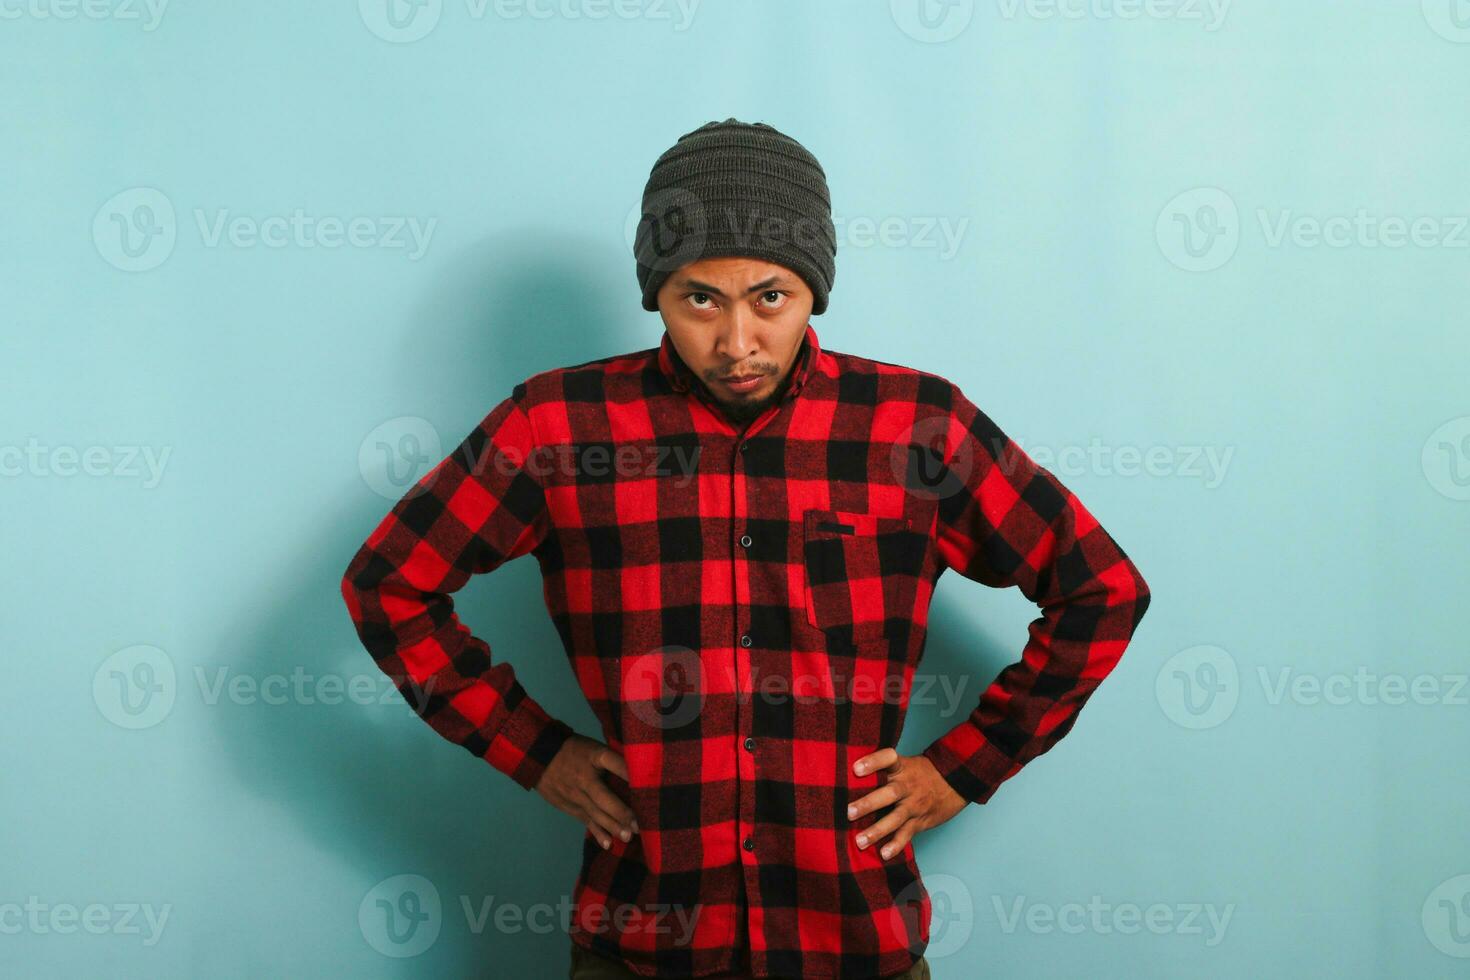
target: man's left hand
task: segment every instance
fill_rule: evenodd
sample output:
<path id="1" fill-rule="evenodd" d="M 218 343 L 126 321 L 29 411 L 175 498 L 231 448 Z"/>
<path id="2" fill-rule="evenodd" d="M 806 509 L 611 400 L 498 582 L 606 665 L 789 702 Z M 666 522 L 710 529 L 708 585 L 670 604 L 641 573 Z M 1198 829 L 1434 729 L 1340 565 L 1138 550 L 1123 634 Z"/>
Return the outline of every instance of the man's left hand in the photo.
<path id="1" fill-rule="evenodd" d="M 960 812 L 967 803 L 940 774 L 927 756 L 901 756 L 893 748 L 883 748 L 854 762 L 854 773 L 863 776 L 883 769 L 888 776 L 884 784 L 848 806 L 848 818 L 852 820 L 892 804 L 890 812 L 860 833 L 856 841 L 861 850 L 893 835 L 879 851 L 884 860 L 902 851 L 916 833 L 942 824 Z"/>

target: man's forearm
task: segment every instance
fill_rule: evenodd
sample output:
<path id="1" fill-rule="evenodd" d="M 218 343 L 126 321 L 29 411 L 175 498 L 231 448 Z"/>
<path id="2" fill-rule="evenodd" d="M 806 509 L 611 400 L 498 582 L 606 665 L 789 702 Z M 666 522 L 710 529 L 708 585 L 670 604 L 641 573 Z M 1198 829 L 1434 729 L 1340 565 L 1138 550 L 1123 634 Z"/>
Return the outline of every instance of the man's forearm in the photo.
<path id="1" fill-rule="evenodd" d="M 530 790 L 572 730 L 552 717 L 521 687 L 510 662 L 492 662 L 489 644 L 475 635 L 458 619 L 451 594 L 464 586 L 472 574 L 488 573 L 514 557 L 531 552 L 547 531 L 544 496 L 534 476 L 522 468 L 534 442 L 528 421 L 513 397 L 497 405 L 471 435 L 394 506 L 354 555 L 341 581 L 341 590 L 361 642 L 419 715 L 442 736 L 464 747 Z"/>
<path id="2" fill-rule="evenodd" d="M 952 494 L 941 501 L 939 548 L 947 566 L 991 587 L 1017 587 L 1043 611 L 1030 625 L 1020 659 L 1004 668 L 984 692 L 972 713 L 923 751 L 954 789 L 971 802 L 985 803 L 1002 783 L 1068 733 L 1087 699 L 1118 662 L 1150 603 L 1150 591 L 1139 570 L 1079 499 L 1052 474 L 1037 464 L 969 401 L 957 394 L 952 424 L 958 447 L 947 464 L 955 469 Z"/>

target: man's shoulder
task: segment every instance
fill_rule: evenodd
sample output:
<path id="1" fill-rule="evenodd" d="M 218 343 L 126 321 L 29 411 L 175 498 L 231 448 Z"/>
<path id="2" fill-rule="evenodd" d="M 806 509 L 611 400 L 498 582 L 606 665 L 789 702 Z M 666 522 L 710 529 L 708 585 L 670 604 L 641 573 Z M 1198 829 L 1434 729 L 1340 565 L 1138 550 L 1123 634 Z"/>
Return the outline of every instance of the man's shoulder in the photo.
<path id="1" fill-rule="evenodd" d="M 617 379 L 626 379 L 637 385 L 644 372 L 657 369 L 658 347 L 650 347 L 596 358 L 546 369 L 527 376 L 515 385 L 512 392 L 513 397 L 524 403 L 573 400 L 596 400 L 607 393 L 606 385 Z"/>
<path id="2" fill-rule="evenodd" d="M 912 397 L 921 402 L 948 409 L 955 398 L 961 394 L 958 384 L 939 374 L 909 365 L 854 353 L 823 348 L 823 355 L 830 356 L 836 376 L 872 376 L 898 386 L 905 392 L 912 392 Z"/>

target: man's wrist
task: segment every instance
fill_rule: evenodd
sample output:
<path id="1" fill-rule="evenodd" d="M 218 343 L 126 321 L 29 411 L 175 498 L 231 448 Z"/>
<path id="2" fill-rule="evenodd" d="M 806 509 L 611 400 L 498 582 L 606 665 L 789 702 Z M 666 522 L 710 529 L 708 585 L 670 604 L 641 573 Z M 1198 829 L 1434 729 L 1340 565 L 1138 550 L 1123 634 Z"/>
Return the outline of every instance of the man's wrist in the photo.
<path id="1" fill-rule="evenodd" d="M 527 695 L 522 697 L 517 706 L 488 747 L 483 757 L 493 766 L 528 791 L 533 789 L 551 761 L 574 732 L 567 724 L 548 715 L 541 706 Z"/>
<path id="2" fill-rule="evenodd" d="M 966 804 L 984 804 L 999 786 L 999 780 L 991 781 L 980 777 L 953 751 L 942 737 L 924 749 L 921 754 L 929 760 L 943 779 Z"/>

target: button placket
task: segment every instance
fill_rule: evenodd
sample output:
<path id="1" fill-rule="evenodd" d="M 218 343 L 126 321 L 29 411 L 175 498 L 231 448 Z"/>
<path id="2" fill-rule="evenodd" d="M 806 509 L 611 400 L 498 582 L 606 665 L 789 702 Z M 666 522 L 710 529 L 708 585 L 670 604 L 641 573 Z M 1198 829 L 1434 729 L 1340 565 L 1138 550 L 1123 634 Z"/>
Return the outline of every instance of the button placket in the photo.
<path id="1" fill-rule="evenodd" d="M 754 739 L 749 733 L 752 724 L 753 706 L 742 694 L 736 703 L 745 705 L 738 713 L 737 738 L 742 728 L 746 733 L 741 740 L 746 753 L 737 760 L 736 772 L 741 802 L 737 816 L 737 823 L 744 855 L 751 856 L 754 850 L 753 832 L 758 816 L 754 810 Z M 742 530 L 732 554 L 732 575 L 734 616 L 737 630 L 741 628 L 742 618 L 749 629 L 749 607 L 741 608 L 740 598 L 741 578 L 745 581 L 745 603 L 750 603 L 748 553 L 753 538 Z M 732 535 L 750 516 L 744 512 L 746 502 L 739 499 L 742 480 L 741 464 L 748 449 L 747 432 L 738 436 L 730 466 Z M 744 661 L 737 670 L 737 676 L 751 677 L 750 656 L 742 656 L 737 652 L 737 661 Z M 748 650 L 755 644 L 751 632 L 741 632 L 737 641 L 740 649 Z"/>

